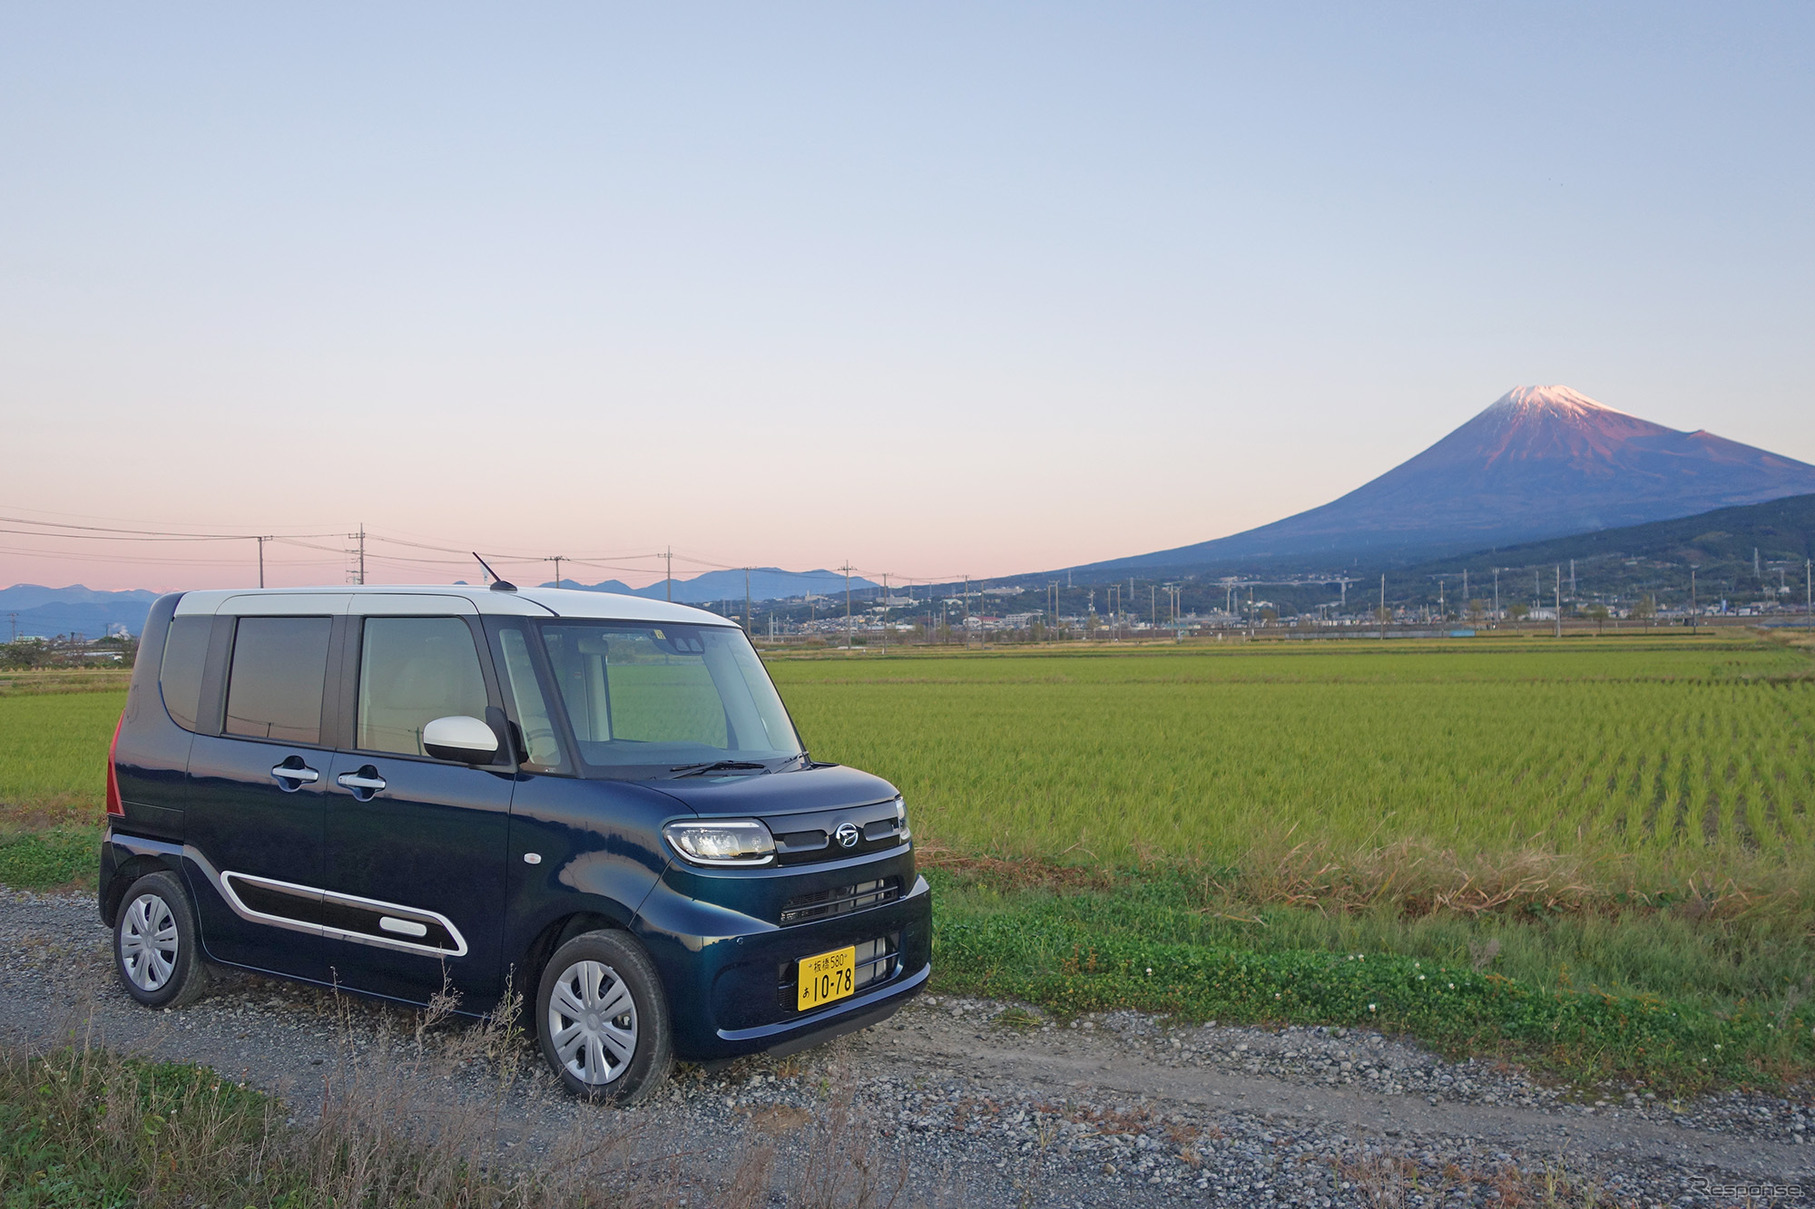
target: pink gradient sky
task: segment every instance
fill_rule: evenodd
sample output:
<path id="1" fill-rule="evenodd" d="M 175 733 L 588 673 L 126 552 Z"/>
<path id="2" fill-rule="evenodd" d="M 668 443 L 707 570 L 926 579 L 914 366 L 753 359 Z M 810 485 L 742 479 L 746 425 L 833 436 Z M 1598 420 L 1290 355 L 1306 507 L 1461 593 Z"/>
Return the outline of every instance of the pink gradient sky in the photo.
<path id="1" fill-rule="evenodd" d="M 1802 6 L 1647 6 L 1497 10 L 1020 6 L 626 8 L 7 6 L 0 26 L 0 516 L 153 529 L 374 535 L 534 556 L 677 555 L 677 576 L 719 565 L 856 566 L 902 579 L 1005 575 L 1160 549 L 1234 532 L 1325 501 L 1411 456 L 1518 383 L 1561 382 L 1625 411 L 1814 460 L 1814 166 L 1804 126 L 1815 105 L 1815 11 Z M 0 533 L 0 583 L 176 588 L 254 583 L 254 544 L 122 543 Z M 341 553 L 268 546 L 268 583 L 340 582 L 350 565 Z M 374 541 L 369 581 L 475 579 L 471 566 L 389 561 L 444 556 Z M 647 582 L 661 567 L 647 558 L 569 574 Z M 550 578 L 552 566 L 504 563 L 507 577 Z"/>

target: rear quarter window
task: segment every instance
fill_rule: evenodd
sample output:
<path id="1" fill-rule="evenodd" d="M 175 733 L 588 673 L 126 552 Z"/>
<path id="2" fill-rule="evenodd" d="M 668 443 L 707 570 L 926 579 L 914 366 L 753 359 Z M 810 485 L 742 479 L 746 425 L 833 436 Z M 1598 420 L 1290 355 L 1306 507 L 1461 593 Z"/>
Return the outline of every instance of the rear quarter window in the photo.
<path id="1" fill-rule="evenodd" d="M 182 728 L 192 731 L 196 729 L 202 679 L 213 621 L 212 616 L 184 616 L 174 620 L 168 629 L 159 675 L 160 690 L 168 715 Z"/>

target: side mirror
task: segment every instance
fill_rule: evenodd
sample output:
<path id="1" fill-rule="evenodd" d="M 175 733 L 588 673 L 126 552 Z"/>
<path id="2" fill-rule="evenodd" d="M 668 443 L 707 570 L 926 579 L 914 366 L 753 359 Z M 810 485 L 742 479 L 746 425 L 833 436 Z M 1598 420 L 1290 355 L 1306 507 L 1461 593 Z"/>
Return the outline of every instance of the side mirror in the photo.
<path id="1" fill-rule="evenodd" d="M 460 715 L 436 718 L 424 726 L 421 739 L 425 751 L 434 758 L 470 764 L 490 763 L 497 756 L 499 741 L 491 727 L 476 717 Z"/>

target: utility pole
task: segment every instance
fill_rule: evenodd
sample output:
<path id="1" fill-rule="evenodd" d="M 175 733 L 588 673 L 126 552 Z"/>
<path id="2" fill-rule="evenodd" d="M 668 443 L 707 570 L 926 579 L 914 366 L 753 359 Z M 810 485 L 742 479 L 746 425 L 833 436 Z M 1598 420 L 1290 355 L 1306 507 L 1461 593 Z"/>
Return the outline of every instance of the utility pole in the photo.
<path id="1" fill-rule="evenodd" d="M 1815 629 L 1815 579 L 1811 575 L 1812 564 L 1815 564 L 1815 560 L 1805 559 L 1805 628 Z"/>
<path id="2" fill-rule="evenodd" d="M 844 572 L 846 583 L 847 609 L 847 650 L 854 649 L 852 621 L 850 574 L 852 568 L 848 562 L 839 569 Z"/>
<path id="3" fill-rule="evenodd" d="M 1157 631 L 1157 585 L 1150 585 L 1150 629 Z"/>
<path id="4" fill-rule="evenodd" d="M 746 587 L 746 603 L 744 627 L 748 635 L 751 631 L 751 601 L 750 568 L 745 567 Z"/>
<path id="5" fill-rule="evenodd" d="M 1560 638 L 1562 634 L 1560 600 L 1561 567 L 1559 563 L 1556 568 L 1556 574 L 1554 608 L 1554 636 Z"/>
<path id="6" fill-rule="evenodd" d="M 672 603 L 672 550 L 669 546 L 664 553 L 666 564 L 665 580 L 666 584 L 666 599 Z"/>
<path id="7" fill-rule="evenodd" d="M 11 637 L 10 642 L 17 643 L 17 612 L 12 612 L 8 614 L 11 627 Z"/>
<path id="8" fill-rule="evenodd" d="M 1698 633 L 1699 627 L 1698 607 L 1696 596 L 1695 566 L 1691 563 L 1691 613 L 1692 633 Z"/>
<path id="9" fill-rule="evenodd" d="M 555 572 L 555 586 L 558 590 L 562 585 L 562 579 L 560 565 L 563 560 L 563 556 L 553 556 L 552 560 L 554 564 Z"/>
<path id="10" fill-rule="evenodd" d="M 1380 615 L 1379 619 L 1380 625 L 1379 636 L 1383 642 L 1386 636 L 1385 629 L 1387 615 L 1386 602 L 1386 577 L 1384 572 L 1381 577 L 1380 592 Z"/>
<path id="11" fill-rule="evenodd" d="M 1500 618 L 1500 601 L 1498 579 L 1498 568 L 1496 567 L 1493 572 L 1495 629 L 1497 628 Z"/>
<path id="12" fill-rule="evenodd" d="M 258 586 L 262 589 L 266 586 L 265 581 L 264 558 L 263 553 L 265 540 L 270 540 L 264 536 L 260 536 L 255 539 L 258 546 L 258 575 L 259 581 Z"/>
<path id="13" fill-rule="evenodd" d="M 889 589 L 888 581 L 889 577 L 888 573 L 883 573 L 883 590 L 882 601 L 883 605 L 882 620 L 882 653 L 887 654 L 888 621 Z"/>
<path id="14" fill-rule="evenodd" d="M 1570 558 L 1570 580 L 1571 584 L 1572 602 L 1577 596 L 1577 588 L 1576 577 L 1575 558 Z"/>
<path id="15" fill-rule="evenodd" d="M 359 526 L 358 537 L 358 584 L 362 586 L 366 583 L 365 550 L 366 544 L 366 534 L 362 521 Z"/>

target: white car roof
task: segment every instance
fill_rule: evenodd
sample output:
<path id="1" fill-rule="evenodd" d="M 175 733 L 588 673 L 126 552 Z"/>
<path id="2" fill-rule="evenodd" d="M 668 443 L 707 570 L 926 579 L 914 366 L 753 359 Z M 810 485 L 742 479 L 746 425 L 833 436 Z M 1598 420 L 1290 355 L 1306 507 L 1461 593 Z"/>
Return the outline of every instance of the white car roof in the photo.
<path id="1" fill-rule="evenodd" d="M 340 586 L 334 587 L 192 591 L 182 594 L 175 615 L 319 615 L 323 614 L 406 615 L 429 613 L 487 614 L 664 622 L 680 624 L 736 626 L 736 622 L 709 611 L 679 604 L 624 594 L 536 587 L 505 591 L 463 585 L 383 586 Z"/>

